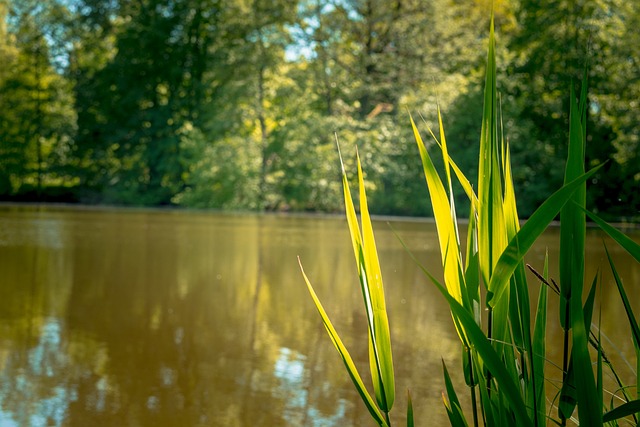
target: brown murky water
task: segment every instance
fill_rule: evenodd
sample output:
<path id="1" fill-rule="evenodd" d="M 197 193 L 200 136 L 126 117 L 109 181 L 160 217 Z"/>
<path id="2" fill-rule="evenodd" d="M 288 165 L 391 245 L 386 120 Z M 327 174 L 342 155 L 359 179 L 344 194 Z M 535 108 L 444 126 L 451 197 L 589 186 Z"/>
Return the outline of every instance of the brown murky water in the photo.
<path id="1" fill-rule="evenodd" d="M 307 273 L 368 384 L 366 326 L 347 228 L 343 217 L 316 217 L 233 215 L 173 211 L 49 208 L 5 206 L 0 207 L 0 426 L 355 426 L 372 424 L 320 322 L 298 270 L 296 255 L 301 257 Z M 441 399 L 443 387 L 441 362 L 443 358 L 457 381 L 460 348 L 446 306 L 383 221 L 374 224 L 386 287 L 397 378 L 397 401 L 391 419 L 401 426 L 406 403 L 406 388 L 411 390 L 418 425 L 442 425 L 447 422 Z M 602 328 L 614 344 L 609 352 L 631 358 L 633 347 L 627 331 L 618 325 L 627 323 L 607 272 L 603 278 Z M 433 272 L 440 271 L 434 224 L 426 221 L 393 221 L 394 227 L 419 259 Z M 640 310 L 640 267 L 609 242 L 637 314 Z M 600 232 L 589 231 L 587 278 L 606 266 Z M 553 260 L 559 232 L 551 228 L 527 260 L 541 268 L 546 245 Z M 550 358 L 557 357 L 560 349 L 549 345 Z M 631 372 L 626 364 L 619 369 L 628 377 Z M 549 314 L 549 323 L 555 323 L 557 315 Z M 551 335 L 559 332 L 550 326 Z"/>

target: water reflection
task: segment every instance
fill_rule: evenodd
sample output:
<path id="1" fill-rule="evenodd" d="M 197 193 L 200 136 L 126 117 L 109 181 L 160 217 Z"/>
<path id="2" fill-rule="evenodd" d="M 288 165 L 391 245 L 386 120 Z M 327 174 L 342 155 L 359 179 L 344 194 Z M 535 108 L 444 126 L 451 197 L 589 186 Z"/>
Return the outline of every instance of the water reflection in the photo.
<path id="1" fill-rule="evenodd" d="M 323 328 L 301 280 L 296 261 L 298 254 L 368 385 L 366 328 L 348 234 L 343 218 L 305 218 L 266 216 L 234 216 L 179 212 L 51 209 L 4 207 L 0 212 L 0 426 L 116 425 L 173 426 L 371 425 L 367 414 Z M 396 422 L 402 422 L 406 388 L 411 389 L 417 418 L 438 425 L 447 422 L 441 406 L 441 357 L 456 376 L 460 350 L 448 310 L 384 224 L 377 224 L 377 235 L 387 289 L 398 391 Z M 395 226 L 419 259 L 424 260 L 432 271 L 438 271 L 439 257 L 431 223 L 405 221 Z M 638 283 L 638 269 L 628 262 L 621 273 Z M 603 309 L 620 322 L 613 296 Z M 625 341 L 615 340 L 623 351 L 632 350 Z"/>

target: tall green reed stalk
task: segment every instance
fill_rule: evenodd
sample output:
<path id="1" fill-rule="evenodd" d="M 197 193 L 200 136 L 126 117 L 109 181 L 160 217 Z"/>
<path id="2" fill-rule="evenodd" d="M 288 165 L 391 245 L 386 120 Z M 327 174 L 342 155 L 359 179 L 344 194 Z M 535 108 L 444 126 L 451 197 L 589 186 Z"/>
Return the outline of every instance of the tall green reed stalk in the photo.
<path id="1" fill-rule="evenodd" d="M 586 209 L 586 182 L 599 168 L 584 172 L 585 157 L 587 93 L 584 81 L 579 99 L 570 91 L 569 149 L 564 185 L 542 203 L 526 222 L 520 226 L 511 170 L 509 145 L 502 135 L 497 89 L 494 27 L 490 25 L 479 162 L 478 194 L 449 155 L 441 113 L 438 108 L 438 136 L 429 128 L 429 133 L 440 149 L 444 164 L 444 178 L 440 177 L 414 120 L 410 120 L 420 155 L 436 223 L 443 270 L 444 284 L 423 269 L 448 303 L 462 349 L 462 368 L 472 407 L 464 412 L 444 362 L 445 409 L 452 426 L 468 426 L 467 415 L 470 411 L 473 426 L 544 426 L 548 424 L 566 425 L 568 420 L 587 426 L 616 425 L 625 417 L 631 417 L 637 425 L 640 396 L 632 398 L 604 353 L 599 338 L 591 330 L 594 303 L 599 276 L 594 277 L 583 304 L 586 215 L 640 262 L 640 246 Z M 354 363 L 323 308 L 306 274 L 302 272 L 312 298 L 355 386 L 373 419 L 381 426 L 390 426 L 395 393 L 391 347 L 380 266 L 368 209 L 361 163 L 357 155 L 357 170 L 360 199 L 360 227 L 351 195 L 346 172 L 340 155 L 347 218 L 367 317 L 370 367 L 375 399 L 369 394 Z M 560 260 L 560 288 L 550 285 L 546 260 L 542 275 L 533 269 L 541 284 L 533 320 L 530 314 L 529 286 L 523 257 L 557 214 L 561 219 Z M 562 378 L 557 408 L 549 408 L 545 384 L 546 340 L 548 289 L 552 289 L 560 298 L 560 323 L 564 332 Z M 471 204 L 466 248 L 461 245 L 453 189 L 453 175 L 461 184 Z M 614 265 L 609 262 L 626 311 L 636 351 L 636 364 L 640 367 L 640 329 Z M 605 405 L 603 397 L 603 365 L 614 373 L 625 403 L 619 406 Z M 414 425 L 410 396 L 407 411 L 407 425 Z M 481 314 L 484 305 L 488 316 L 485 329 Z M 591 356 L 589 345 L 594 348 L 595 362 Z"/>

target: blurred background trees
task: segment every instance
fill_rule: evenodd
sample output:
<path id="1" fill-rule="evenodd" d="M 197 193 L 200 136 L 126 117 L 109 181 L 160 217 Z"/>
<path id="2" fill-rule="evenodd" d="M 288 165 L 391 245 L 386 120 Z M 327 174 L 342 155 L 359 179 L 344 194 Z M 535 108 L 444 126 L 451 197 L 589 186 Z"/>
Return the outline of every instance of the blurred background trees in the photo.
<path id="1" fill-rule="evenodd" d="M 505 133 L 511 144 L 519 206 L 523 216 L 530 214 L 540 201 L 561 185 L 567 142 L 568 88 L 579 85 L 586 66 L 589 80 L 588 166 L 607 163 L 590 185 L 590 207 L 613 218 L 638 218 L 640 209 L 640 158 L 638 100 L 640 96 L 640 5 L 617 0 L 553 1 L 516 0 L 459 2 L 452 0 L 136 0 L 0 0 L 0 197 L 5 200 L 48 200 L 135 205 L 175 205 L 204 208 L 299 211 L 338 211 L 341 191 L 334 133 L 338 134 L 347 161 L 352 165 L 355 145 L 361 150 L 369 184 L 372 211 L 383 214 L 428 215 L 427 195 L 408 119 L 409 112 L 436 128 L 436 104 L 442 108 L 451 152 L 463 170 L 475 181 L 487 27 L 493 2 L 498 30 L 500 86 Z"/>

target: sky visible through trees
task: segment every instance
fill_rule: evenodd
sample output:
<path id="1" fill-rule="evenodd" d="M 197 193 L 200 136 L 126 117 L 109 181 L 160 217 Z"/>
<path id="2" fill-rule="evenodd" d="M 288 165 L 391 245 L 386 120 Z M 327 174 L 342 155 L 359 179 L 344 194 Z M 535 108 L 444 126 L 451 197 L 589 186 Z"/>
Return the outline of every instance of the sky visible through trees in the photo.
<path id="1" fill-rule="evenodd" d="M 441 106 L 451 155 L 471 180 L 476 181 L 486 37 L 492 2 L 497 23 L 499 83 L 505 136 L 510 142 L 519 209 L 525 217 L 562 184 L 567 142 L 570 85 L 578 87 L 587 68 L 589 91 L 587 168 L 606 163 L 590 183 L 588 207 L 610 218 L 637 219 L 640 214 L 640 154 L 638 102 L 640 91 L 640 4 L 615 0 L 466 0 L 135 0 L 0 0 L 0 198 L 4 200 L 43 200 L 143 206 L 171 205 L 232 210 L 338 211 L 341 203 L 340 173 L 333 133 L 337 134 L 351 168 L 357 145 L 368 177 L 371 210 L 378 214 L 429 215 L 426 188 L 408 120 L 409 112 L 435 128 L 436 106 Z"/>

